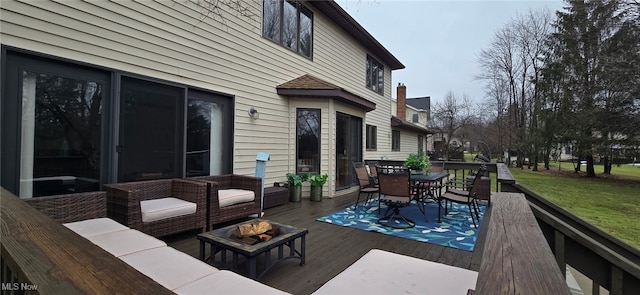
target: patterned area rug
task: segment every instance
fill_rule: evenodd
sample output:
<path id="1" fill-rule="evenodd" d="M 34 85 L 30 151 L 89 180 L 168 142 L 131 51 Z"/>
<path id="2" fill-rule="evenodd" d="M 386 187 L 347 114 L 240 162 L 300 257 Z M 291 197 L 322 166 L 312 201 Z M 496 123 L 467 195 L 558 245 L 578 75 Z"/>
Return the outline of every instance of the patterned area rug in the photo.
<path id="1" fill-rule="evenodd" d="M 430 202 L 426 204 L 426 213 L 427 221 L 422 213 L 415 204 L 401 209 L 402 214 L 416 222 L 416 227 L 405 229 L 396 229 L 383 226 L 377 223 L 378 218 L 383 217 L 386 209 L 385 203 L 381 205 L 381 215 L 377 214 L 377 201 L 372 201 L 367 206 L 359 205 L 355 212 L 353 206 L 329 215 L 318 218 L 317 221 L 364 230 L 378 232 L 399 237 L 473 252 L 486 206 L 480 206 L 480 222 L 474 227 L 467 206 L 454 203 L 446 216 L 442 208 L 441 224 L 437 222 L 438 206 L 436 202 Z"/>

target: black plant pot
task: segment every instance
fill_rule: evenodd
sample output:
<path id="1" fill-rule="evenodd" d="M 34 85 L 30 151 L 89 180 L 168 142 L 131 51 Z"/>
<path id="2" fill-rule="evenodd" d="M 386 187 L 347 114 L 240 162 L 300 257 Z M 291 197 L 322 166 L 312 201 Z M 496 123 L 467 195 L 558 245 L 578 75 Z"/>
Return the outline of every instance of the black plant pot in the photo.
<path id="1" fill-rule="evenodd" d="M 310 197 L 310 201 L 318 202 L 322 201 L 323 187 L 321 186 L 311 186 Z"/>

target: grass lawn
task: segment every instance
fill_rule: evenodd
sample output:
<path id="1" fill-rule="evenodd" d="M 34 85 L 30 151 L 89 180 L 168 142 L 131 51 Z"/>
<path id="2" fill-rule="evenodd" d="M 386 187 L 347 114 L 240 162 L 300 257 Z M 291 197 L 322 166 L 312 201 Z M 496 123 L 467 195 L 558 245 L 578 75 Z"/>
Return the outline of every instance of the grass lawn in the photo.
<path id="1" fill-rule="evenodd" d="M 614 166 L 612 170 L 613 175 L 602 175 L 602 166 L 596 168 L 597 178 L 587 178 L 573 172 L 573 166 L 569 163 L 562 163 L 560 171 L 557 164 L 547 171 L 541 166 L 539 166 L 540 171 L 535 172 L 528 169 L 511 168 L 511 170 L 517 182 L 522 184 L 579 217 L 631 245 L 640 249 L 640 222 L 637 221 L 640 216 L 640 168 L 628 165 L 620 167 Z"/>

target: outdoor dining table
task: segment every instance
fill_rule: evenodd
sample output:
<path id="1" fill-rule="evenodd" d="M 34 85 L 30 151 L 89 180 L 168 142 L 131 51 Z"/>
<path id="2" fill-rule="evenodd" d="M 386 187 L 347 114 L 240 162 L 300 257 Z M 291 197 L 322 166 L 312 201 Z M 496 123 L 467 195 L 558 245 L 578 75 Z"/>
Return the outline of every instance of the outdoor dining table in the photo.
<path id="1" fill-rule="evenodd" d="M 431 199 L 436 202 L 440 205 L 439 198 L 441 194 L 441 190 L 444 179 L 448 177 L 450 173 L 444 172 L 428 172 L 430 173 L 414 174 L 410 174 L 410 179 L 411 185 L 415 188 L 416 194 L 416 202 L 419 208 L 425 216 L 426 220 L 425 204 L 428 199 Z M 431 190 L 432 184 L 437 184 L 436 188 L 439 189 Z"/>

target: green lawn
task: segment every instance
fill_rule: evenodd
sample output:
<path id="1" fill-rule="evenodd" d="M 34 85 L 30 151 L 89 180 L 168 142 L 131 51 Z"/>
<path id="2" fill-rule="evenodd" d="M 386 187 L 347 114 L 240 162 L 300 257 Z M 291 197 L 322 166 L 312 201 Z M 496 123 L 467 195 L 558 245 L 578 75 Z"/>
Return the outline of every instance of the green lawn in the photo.
<path id="1" fill-rule="evenodd" d="M 612 175 L 616 175 L 630 177 L 636 177 L 640 178 L 640 165 L 636 165 L 622 164 L 620 165 L 613 165 L 611 173 Z M 550 162 L 550 169 L 559 169 L 569 171 L 574 171 L 574 167 L 572 163 L 568 162 Z M 604 170 L 604 166 L 595 164 L 594 167 L 596 174 L 602 174 Z M 586 166 L 581 166 L 581 171 L 586 171 Z M 539 167 L 541 170 L 544 164 L 541 163 Z"/>
<path id="2" fill-rule="evenodd" d="M 625 179 L 605 178 L 600 175 L 603 166 L 596 168 L 596 172 L 600 177 L 594 179 L 582 177 L 572 173 L 558 173 L 557 164 L 548 171 L 541 167 L 540 171 L 536 172 L 526 169 L 512 168 L 511 170 L 517 182 L 536 192 L 588 222 L 598 227 L 625 242 L 640 249 L 640 222 L 637 221 L 640 216 L 640 168 L 631 166 L 613 167 L 612 174 L 617 175 L 626 175 Z M 560 167 L 573 171 L 572 163 L 562 163 Z"/>

